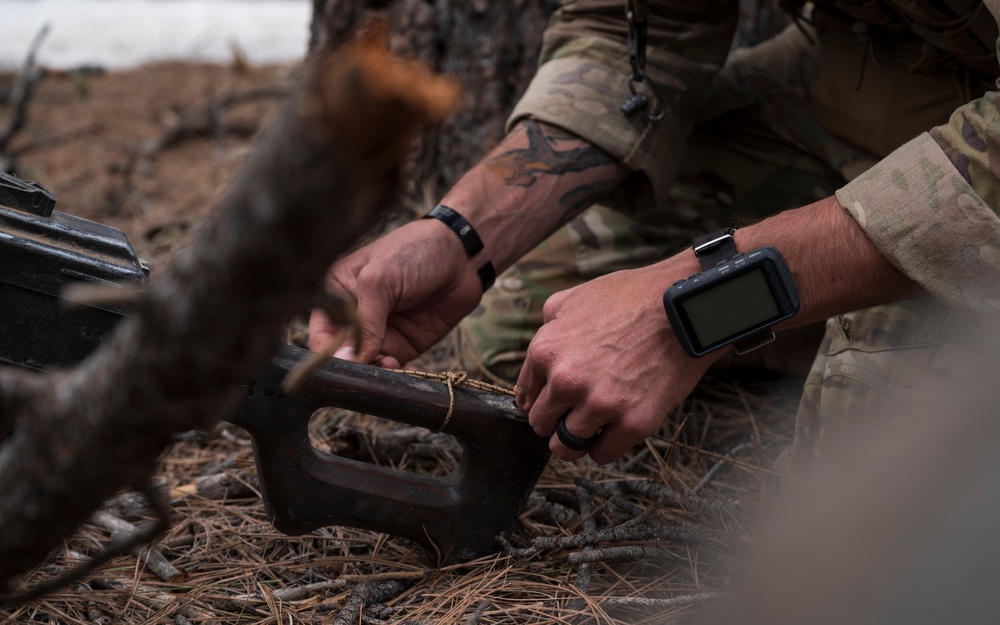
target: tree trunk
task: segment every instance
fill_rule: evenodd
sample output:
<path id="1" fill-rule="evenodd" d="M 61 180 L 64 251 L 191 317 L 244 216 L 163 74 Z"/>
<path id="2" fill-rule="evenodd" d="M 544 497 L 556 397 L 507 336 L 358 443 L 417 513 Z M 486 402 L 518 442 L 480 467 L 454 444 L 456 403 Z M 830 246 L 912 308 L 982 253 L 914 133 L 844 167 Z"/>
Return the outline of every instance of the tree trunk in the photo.
<path id="1" fill-rule="evenodd" d="M 310 42 L 313 49 L 330 42 L 337 43 L 354 26 L 377 10 L 372 6 L 383 5 L 392 33 L 391 48 L 404 57 L 418 58 L 438 72 L 458 79 L 465 92 L 460 110 L 443 124 L 426 131 L 406 182 L 405 193 L 416 200 L 426 193 L 436 199 L 503 137 L 504 122 L 535 72 L 542 33 L 550 15 L 558 5 L 558 0 L 436 0 L 390 0 L 382 2 L 359 0 L 315 0 Z"/>

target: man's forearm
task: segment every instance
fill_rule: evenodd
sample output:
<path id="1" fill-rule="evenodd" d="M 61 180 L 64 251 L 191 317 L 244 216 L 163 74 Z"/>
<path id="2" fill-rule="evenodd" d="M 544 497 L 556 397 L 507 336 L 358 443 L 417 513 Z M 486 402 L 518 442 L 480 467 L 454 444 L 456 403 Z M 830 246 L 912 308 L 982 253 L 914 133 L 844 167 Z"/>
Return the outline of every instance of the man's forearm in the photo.
<path id="1" fill-rule="evenodd" d="M 629 174 L 628 170 L 600 148 L 556 127 L 528 119 L 517 125 L 485 159 L 464 175 L 441 201 L 465 216 L 476 229 L 486 246 L 484 255 L 492 260 L 498 271 L 502 271 L 556 230 L 613 189 Z"/>
<path id="2" fill-rule="evenodd" d="M 779 249 L 793 271 L 801 298 L 801 313 L 784 325 L 795 326 L 824 319 L 842 313 L 918 296 L 922 291 L 919 285 L 907 277 L 883 257 L 858 224 L 840 205 L 834 196 L 801 208 L 786 211 L 751 226 L 739 229 L 735 235 L 738 249 L 748 251 L 768 244 Z"/>

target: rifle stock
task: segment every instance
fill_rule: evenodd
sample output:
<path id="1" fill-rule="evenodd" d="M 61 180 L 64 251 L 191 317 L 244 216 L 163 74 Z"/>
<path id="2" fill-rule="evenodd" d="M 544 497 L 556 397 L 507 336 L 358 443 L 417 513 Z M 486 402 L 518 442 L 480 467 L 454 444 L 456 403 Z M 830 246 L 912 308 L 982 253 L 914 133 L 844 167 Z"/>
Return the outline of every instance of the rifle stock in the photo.
<path id="1" fill-rule="evenodd" d="M 400 535 L 422 544 L 443 563 L 466 561 L 499 549 L 496 535 L 509 532 L 549 458 L 548 441 L 537 436 L 508 396 L 455 387 L 453 416 L 444 431 L 456 438 L 465 450 L 460 464 L 451 474 L 441 477 L 426 477 L 316 451 L 309 441 L 308 426 L 311 416 L 322 407 L 336 407 L 435 430 L 441 425 L 451 402 L 445 383 L 331 358 L 302 389 L 288 396 L 279 391 L 281 380 L 308 352 L 286 345 L 261 373 L 245 386 L 246 392 L 240 408 L 229 421 L 247 430 L 252 437 L 260 481 L 269 516 L 277 529 L 295 536 L 330 524 L 358 527 Z"/>

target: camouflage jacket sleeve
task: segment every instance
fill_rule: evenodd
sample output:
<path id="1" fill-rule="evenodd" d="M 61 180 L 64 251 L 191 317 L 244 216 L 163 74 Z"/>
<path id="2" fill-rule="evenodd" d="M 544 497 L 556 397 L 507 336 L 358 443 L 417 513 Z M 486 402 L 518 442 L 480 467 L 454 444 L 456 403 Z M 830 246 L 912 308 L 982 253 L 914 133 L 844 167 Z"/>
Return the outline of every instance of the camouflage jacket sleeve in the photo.
<path id="1" fill-rule="evenodd" d="M 620 108 L 630 94 L 627 81 L 631 72 L 627 41 L 627 25 L 623 0 L 564 0 L 546 30 L 538 72 L 508 121 L 508 128 L 527 116 L 561 127 L 601 147 L 633 170 L 645 173 L 656 197 L 663 198 L 675 174 L 681 145 L 690 129 L 690 115 L 701 92 L 725 60 L 738 16 L 738 0 L 705 0 L 696 3 L 685 0 L 653 0 L 647 3 L 650 9 L 646 70 L 667 104 L 663 120 L 651 124 L 642 113 L 627 118 Z M 657 110 L 653 96 L 649 94 L 651 110 Z M 636 87 L 649 95 L 644 84 Z"/>
<path id="2" fill-rule="evenodd" d="M 882 253 L 905 274 L 918 282 L 931 294 L 954 310 L 978 317 L 992 316 L 1000 312 L 1000 135 L 1000 93 L 992 91 L 955 111 L 948 123 L 920 136 L 904 145 L 837 193 L 839 201 L 858 222 Z"/>

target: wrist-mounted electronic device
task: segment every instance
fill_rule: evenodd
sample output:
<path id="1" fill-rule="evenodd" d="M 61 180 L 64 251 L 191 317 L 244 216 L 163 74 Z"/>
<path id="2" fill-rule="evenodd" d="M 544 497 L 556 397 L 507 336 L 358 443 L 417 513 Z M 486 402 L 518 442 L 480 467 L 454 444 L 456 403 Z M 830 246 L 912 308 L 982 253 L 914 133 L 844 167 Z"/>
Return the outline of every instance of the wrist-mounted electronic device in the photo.
<path id="1" fill-rule="evenodd" d="M 669 321 L 682 347 L 692 356 L 701 356 L 731 343 L 740 355 L 774 340 L 773 326 L 795 315 L 800 307 L 798 292 L 791 272 L 783 258 L 775 248 L 767 246 L 745 253 L 737 253 L 732 229 L 726 229 L 700 237 L 694 241 L 693 248 L 703 271 L 676 282 L 664 292 L 663 301 Z"/>

